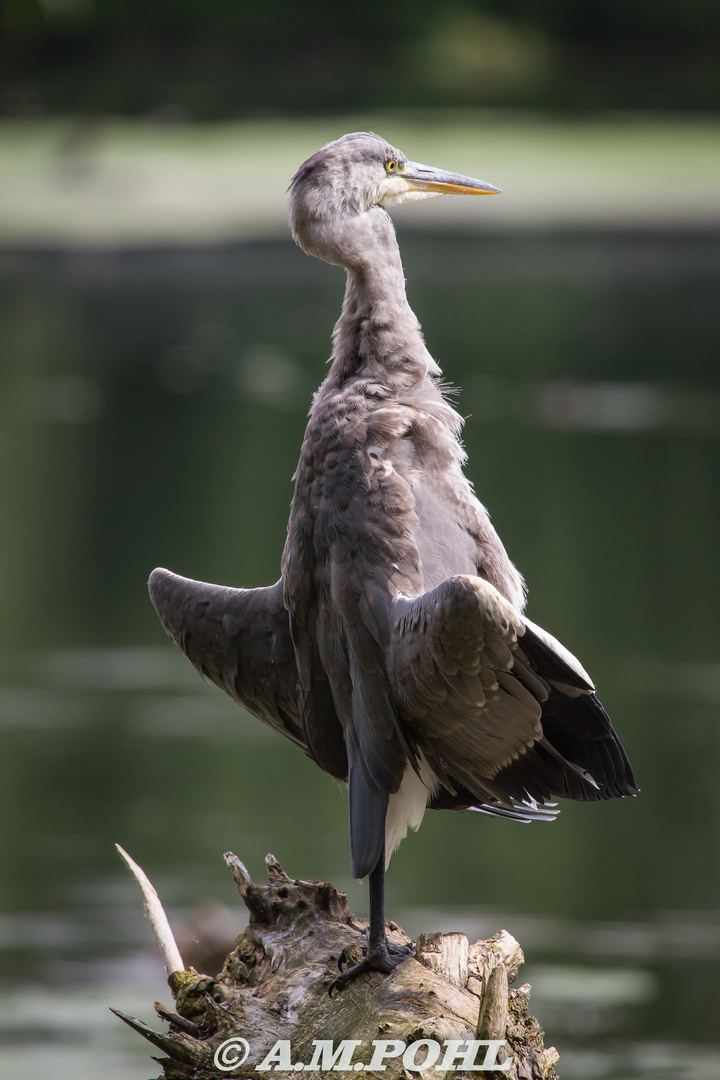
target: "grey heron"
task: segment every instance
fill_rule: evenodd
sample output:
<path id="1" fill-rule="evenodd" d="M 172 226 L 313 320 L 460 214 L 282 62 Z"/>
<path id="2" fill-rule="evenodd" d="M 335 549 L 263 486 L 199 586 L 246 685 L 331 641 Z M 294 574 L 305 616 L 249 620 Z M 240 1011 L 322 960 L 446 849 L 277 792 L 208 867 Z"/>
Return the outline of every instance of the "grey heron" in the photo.
<path id="1" fill-rule="evenodd" d="M 298 464 L 280 580 L 269 588 L 237 589 L 197 582 L 157 568 L 150 577 L 151 598 L 168 633 L 198 670 L 261 720 L 293 742 L 327 772 L 348 784 L 352 876 L 369 879 L 370 915 L 366 956 L 334 979 L 330 991 L 342 989 L 363 970 L 390 971 L 408 955 L 387 941 L 384 907 L 385 870 L 394 849 L 410 827 L 417 828 L 426 809 L 471 809 L 524 821 L 554 818 L 554 799 L 601 800 L 632 795 L 637 789 L 627 757 L 585 670 L 561 644 L 524 615 L 525 585 L 463 472 L 462 420 L 443 392 L 440 374 L 408 302 L 399 249 L 387 206 L 447 193 L 474 195 L 499 192 L 488 183 L 418 164 L 375 134 L 354 132 L 324 146 L 300 167 L 290 186 L 290 223 L 294 238 L 305 252 L 345 269 L 347 281 L 342 312 L 335 328 L 330 370 L 313 402 Z"/>

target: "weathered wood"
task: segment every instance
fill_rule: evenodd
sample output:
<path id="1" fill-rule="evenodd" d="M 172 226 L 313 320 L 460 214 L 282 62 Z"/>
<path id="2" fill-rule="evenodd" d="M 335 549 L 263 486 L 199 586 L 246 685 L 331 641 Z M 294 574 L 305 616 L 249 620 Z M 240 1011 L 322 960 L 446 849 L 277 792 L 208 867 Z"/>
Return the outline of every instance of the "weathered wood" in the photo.
<path id="1" fill-rule="evenodd" d="M 522 949 L 506 930 L 471 946 L 464 934 L 422 934 L 415 953 L 388 975 L 368 972 L 330 1000 L 328 988 L 337 971 L 339 957 L 362 954 L 365 926 L 350 913 L 345 895 L 329 884 L 291 879 L 273 856 L 267 856 L 268 884 L 256 885 L 239 859 L 230 853 L 225 857 L 251 918 L 217 978 L 184 969 L 169 976 L 177 1012 L 156 1004 L 158 1015 L 170 1025 L 168 1032 L 157 1032 L 132 1017 L 116 1014 L 168 1057 L 160 1060 L 165 1080 L 214 1080 L 222 1076 L 245 1077 L 265 1075 L 255 1067 L 267 1059 L 273 1076 L 287 1080 L 299 1071 L 360 1071 L 389 1080 L 421 1075 L 434 1080 L 442 1076 L 504 1076 L 512 1080 L 554 1080 L 557 1051 L 543 1046 L 543 1033 L 528 1011 L 529 986 L 509 989 L 523 960 Z M 388 923 L 388 939 L 399 946 L 410 943 L 403 931 Z M 494 1069 L 481 1071 L 481 1063 L 494 1063 Z M 490 1049 L 471 1041 L 495 1042 Z M 431 1065 L 418 1071 L 427 1058 Z"/>
<path id="2" fill-rule="evenodd" d="M 116 849 L 134 876 L 141 890 L 145 913 L 151 925 L 168 977 L 184 969 L 184 964 L 168 921 L 156 890 L 142 869 L 119 844 L 115 844 Z"/>
<path id="3" fill-rule="evenodd" d="M 417 941 L 417 959 L 460 988 L 467 988 L 468 976 L 469 942 L 466 936 L 460 933 L 440 934 L 420 934 Z"/>

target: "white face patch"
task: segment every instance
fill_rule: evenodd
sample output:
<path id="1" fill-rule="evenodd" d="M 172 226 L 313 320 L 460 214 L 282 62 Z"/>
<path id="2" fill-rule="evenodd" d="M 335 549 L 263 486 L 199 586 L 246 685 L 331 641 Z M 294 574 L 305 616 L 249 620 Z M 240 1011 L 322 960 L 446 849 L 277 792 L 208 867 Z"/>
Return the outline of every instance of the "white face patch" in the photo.
<path id="1" fill-rule="evenodd" d="M 411 186 L 411 182 L 398 172 L 385 177 L 377 187 L 377 202 L 383 205 L 399 205 L 405 202 L 421 200 L 440 196 L 442 192 L 419 190 Z"/>

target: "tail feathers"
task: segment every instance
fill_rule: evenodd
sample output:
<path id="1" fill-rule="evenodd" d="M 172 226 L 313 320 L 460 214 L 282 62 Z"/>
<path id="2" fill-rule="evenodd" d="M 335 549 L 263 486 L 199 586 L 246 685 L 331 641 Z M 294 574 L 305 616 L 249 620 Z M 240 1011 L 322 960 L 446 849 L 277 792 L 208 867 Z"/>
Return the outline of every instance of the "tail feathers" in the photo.
<path id="1" fill-rule="evenodd" d="M 560 812 L 556 803 L 537 804 L 534 799 L 529 799 L 525 802 L 514 802 L 511 807 L 500 804 L 485 804 L 468 807 L 471 811 L 522 823 L 530 823 L 534 821 L 542 821 L 549 822 L 554 821 Z"/>
<path id="2" fill-rule="evenodd" d="M 429 804 L 432 809 L 450 809 L 460 811 L 465 810 L 524 823 L 535 821 L 554 821 L 560 812 L 555 802 L 545 801 L 540 802 L 531 796 L 527 791 L 515 797 L 509 797 L 502 802 L 497 799 L 482 800 L 465 789 L 459 788 L 454 791 L 441 787 L 432 796 Z"/>

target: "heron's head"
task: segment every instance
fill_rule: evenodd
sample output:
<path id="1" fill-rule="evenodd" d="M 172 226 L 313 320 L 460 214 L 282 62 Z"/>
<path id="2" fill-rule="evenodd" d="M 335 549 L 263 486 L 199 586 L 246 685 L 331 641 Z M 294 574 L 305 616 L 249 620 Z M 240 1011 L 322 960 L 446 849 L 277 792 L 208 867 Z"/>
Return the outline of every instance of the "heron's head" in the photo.
<path id="1" fill-rule="evenodd" d="M 322 147 L 303 164 L 292 179 L 290 187 L 290 223 L 294 238 L 305 252 L 347 266 L 343 241 L 350 233 L 356 234 L 358 221 L 369 212 L 408 201 L 429 198 L 444 194 L 499 194 L 499 189 L 485 182 L 409 161 L 403 153 L 375 134 L 356 131 Z"/>

